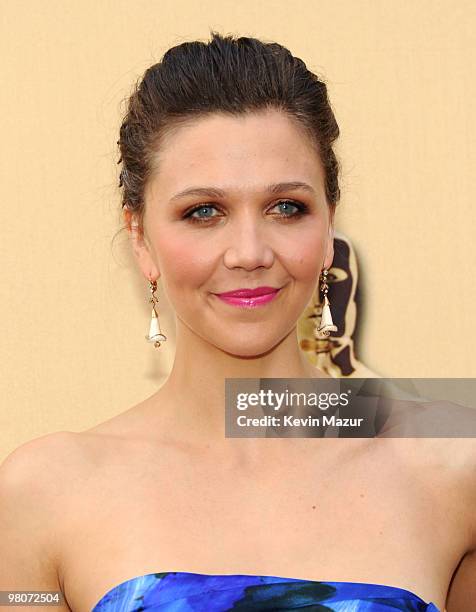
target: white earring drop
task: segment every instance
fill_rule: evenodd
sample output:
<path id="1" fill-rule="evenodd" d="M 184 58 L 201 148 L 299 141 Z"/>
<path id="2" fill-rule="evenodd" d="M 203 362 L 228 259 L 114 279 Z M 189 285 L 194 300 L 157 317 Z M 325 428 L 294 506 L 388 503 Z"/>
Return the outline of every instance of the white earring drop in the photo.
<path id="1" fill-rule="evenodd" d="M 329 337 L 331 331 L 337 331 L 337 326 L 334 325 L 331 314 L 329 300 L 327 296 L 328 289 L 327 280 L 328 270 L 324 268 L 320 277 L 323 284 L 320 288 L 321 292 L 324 294 L 321 318 L 319 325 L 315 327 L 314 334 L 315 338 L 319 340 L 325 339 Z"/>
<path id="2" fill-rule="evenodd" d="M 149 331 L 149 334 L 145 337 L 148 342 L 154 343 L 154 347 L 158 348 L 162 345 L 160 343 L 167 340 L 166 336 L 161 332 L 160 325 L 158 315 L 155 308 L 155 304 L 158 303 L 158 297 L 154 294 L 157 289 L 157 282 L 155 281 L 149 280 L 149 288 L 151 293 L 151 297 L 148 301 L 152 303 L 152 313 Z"/>

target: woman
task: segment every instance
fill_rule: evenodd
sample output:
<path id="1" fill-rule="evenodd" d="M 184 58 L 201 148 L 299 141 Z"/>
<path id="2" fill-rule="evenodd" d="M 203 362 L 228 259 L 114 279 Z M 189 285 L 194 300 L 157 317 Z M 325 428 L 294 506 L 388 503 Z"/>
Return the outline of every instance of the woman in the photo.
<path id="1" fill-rule="evenodd" d="M 475 454 L 472 441 L 427 439 L 224 438 L 224 378 L 323 378 L 328 374 L 313 367 L 297 346 L 296 323 L 333 259 L 334 212 L 339 198 L 338 165 L 332 146 L 339 132 L 323 83 L 283 47 L 250 38 L 235 39 L 212 33 L 211 43 L 189 42 L 170 49 L 159 63 L 149 68 L 131 96 L 120 132 L 124 216 L 139 269 L 152 290 L 159 279 L 176 313 L 176 356 L 169 378 L 155 394 L 123 413 L 84 432 L 58 432 L 23 445 L 5 460 L 1 474 L 2 590 L 62 589 L 68 608 L 76 612 L 134 610 L 372 610 L 420 610 L 458 612 L 476 610 L 476 577 Z M 268 298 L 227 296 L 230 291 L 261 288 Z M 155 320 L 150 331 L 168 336 Z M 151 333 L 158 350 L 165 339 Z"/>

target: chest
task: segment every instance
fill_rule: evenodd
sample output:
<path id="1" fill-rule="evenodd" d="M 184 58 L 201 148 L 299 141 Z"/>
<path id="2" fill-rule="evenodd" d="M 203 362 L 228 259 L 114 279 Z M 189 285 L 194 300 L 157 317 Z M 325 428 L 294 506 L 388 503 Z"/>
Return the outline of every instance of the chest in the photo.
<path id="1" fill-rule="evenodd" d="M 252 473 L 244 473 L 208 462 L 175 460 L 162 463 L 139 461 L 124 457 L 108 462 L 82 483 L 78 482 L 69 499 L 69 505 L 61 530 L 65 544 L 62 565 L 64 591 L 73 611 L 88 611 L 110 589 L 124 580 L 147 573 L 167 571 L 188 571 L 202 573 L 238 573 L 298 577 L 314 580 L 333 580 L 371 582 L 405 587 L 435 600 L 435 593 L 442 586 L 460 542 L 457 516 L 448 515 L 449 505 L 441 495 L 437 498 L 433 487 L 422 487 L 420 478 L 414 478 L 404 465 L 381 465 L 377 457 L 367 456 L 336 466 L 319 467 L 307 461 L 285 462 L 274 467 L 263 466 Z M 446 534 L 435 538 L 443 519 L 446 526 Z"/>

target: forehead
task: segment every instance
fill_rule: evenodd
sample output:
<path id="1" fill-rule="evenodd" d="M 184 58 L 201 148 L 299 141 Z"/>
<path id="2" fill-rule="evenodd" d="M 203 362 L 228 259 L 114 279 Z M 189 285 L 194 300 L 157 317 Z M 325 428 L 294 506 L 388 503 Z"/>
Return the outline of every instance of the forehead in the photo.
<path id="1" fill-rule="evenodd" d="M 316 190 L 324 193 L 324 176 L 321 162 L 312 142 L 301 126 L 281 112 L 273 109 L 261 112 L 234 116 L 215 114 L 194 120 L 176 129 L 164 139 L 155 157 L 150 187 L 154 191 L 159 188 L 162 197 L 167 197 L 191 185 L 212 184 L 231 190 L 240 191 L 248 185 L 250 189 L 259 189 L 263 186 L 275 182 L 288 180 L 301 181 L 312 184 Z"/>

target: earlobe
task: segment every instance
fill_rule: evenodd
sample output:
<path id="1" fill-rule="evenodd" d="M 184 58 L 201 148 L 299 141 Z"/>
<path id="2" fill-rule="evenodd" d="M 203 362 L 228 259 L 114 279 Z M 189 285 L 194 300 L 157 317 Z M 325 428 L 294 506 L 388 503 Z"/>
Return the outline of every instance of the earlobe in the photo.
<path id="1" fill-rule="evenodd" d="M 151 254 L 148 246 L 146 242 L 144 234 L 139 225 L 136 219 L 132 216 L 131 211 L 125 211 L 124 215 L 126 220 L 126 226 L 130 235 L 133 253 L 143 274 L 147 280 L 158 280 L 160 273 Z"/>
<path id="2" fill-rule="evenodd" d="M 157 280 L 160 275 L 160 273 L 145 241 L 142 236 L 138 238 L 133 238 L 133 247 L 136 258 L 143 274 L 147 280 Z M 136 234 L 139 234 L 138 230 Z"/>
<path id="3" fill-rule="evenodd" d="M 133 243 L 134 254 L 141 270 L 144 276 L 147 280 L 156 280 L 160 277 L 160 273 L 156 264 L 144 240 L 139 238 L 138 241 Z"/>
<path id="4" fill-rule="evenodd" d="M 123 209 L 123 216 L 126 228 L 129 234 L 131 231 L 132 227 L 132 223 L 136 221 L 134 221 L 133 211 L 126 206 Z"/>
<path id="5" fill-rule="evenodd" d="M 328 269 L 331 268 L 334 257 L 334 229 L 332 223 L 329 227 L 328 240 L 326 254 L 324 262 L 324 267 Z"/>

